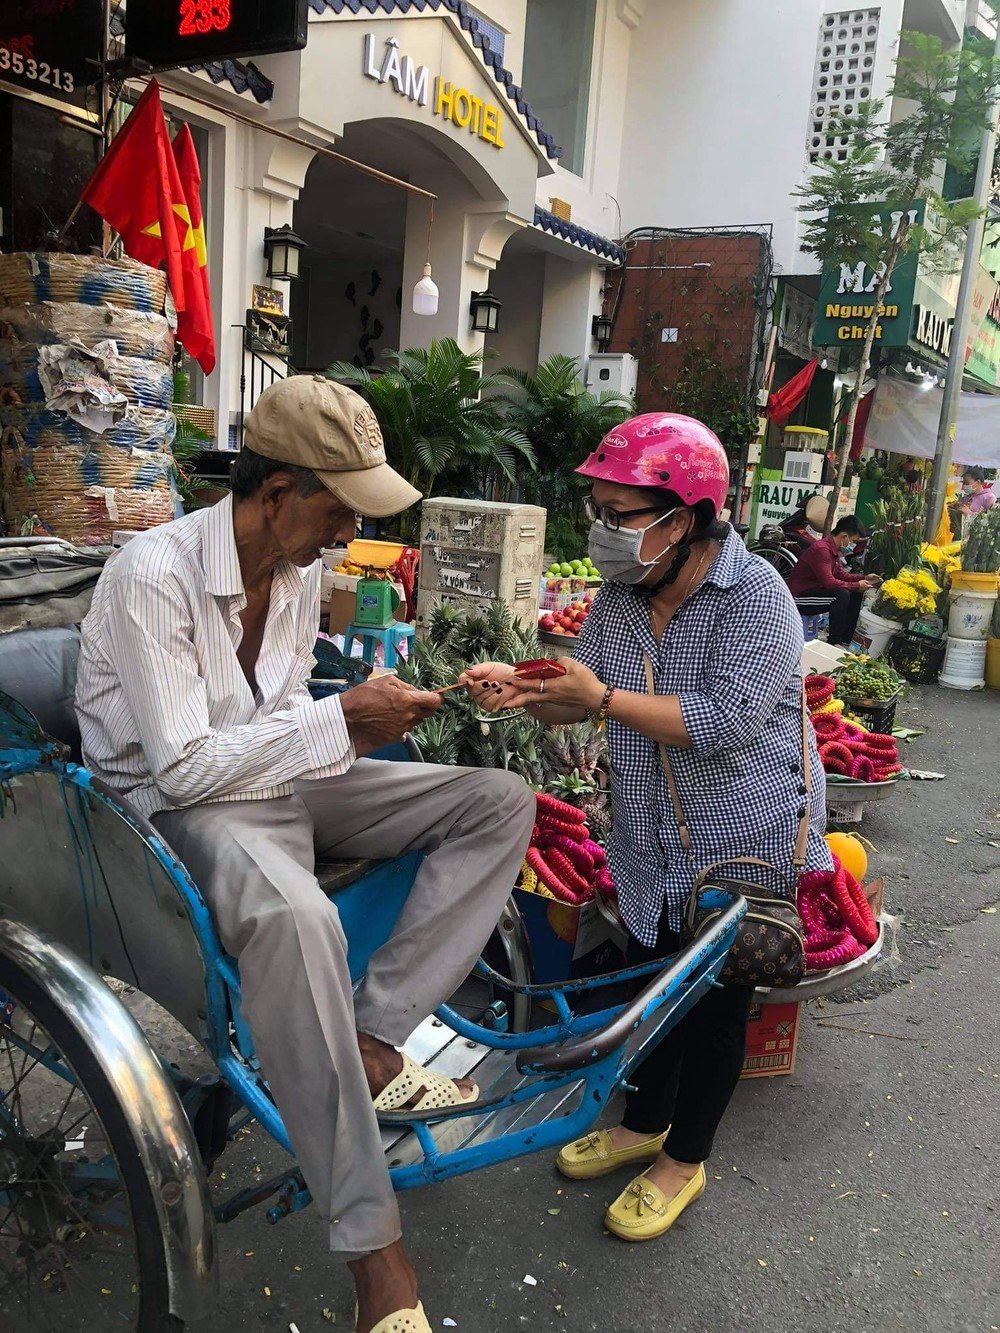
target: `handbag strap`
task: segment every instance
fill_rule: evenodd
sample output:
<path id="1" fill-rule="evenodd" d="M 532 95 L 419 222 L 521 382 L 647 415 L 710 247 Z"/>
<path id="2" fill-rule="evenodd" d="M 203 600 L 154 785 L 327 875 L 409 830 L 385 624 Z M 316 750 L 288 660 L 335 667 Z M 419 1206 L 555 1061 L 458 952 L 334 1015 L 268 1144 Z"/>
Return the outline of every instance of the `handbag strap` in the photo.
<path id="1" fill-rule="evenodd" d="M 808 736 L 809 717 L 807 708 L 804 679 L 801 694 L 801 726 L 802 736 L 804 803 L 799 822 L 792 864 L 797 871 L 801 871 L 806 863 L 810 810 L 811 782 L 811 763 Z M 658 746 L 683 849 L 691 858 L 693 849 L 690 827 L 687 822 L 680 799 L 679 792 L 666 745 L 659 741 Z M 648 692 L 651 696 L 656 694 L 653 667 L 649 654 L 643 652 L 643 659 Z M 763 865 L 769 864 L 765 862 L 754 862 Z"/>

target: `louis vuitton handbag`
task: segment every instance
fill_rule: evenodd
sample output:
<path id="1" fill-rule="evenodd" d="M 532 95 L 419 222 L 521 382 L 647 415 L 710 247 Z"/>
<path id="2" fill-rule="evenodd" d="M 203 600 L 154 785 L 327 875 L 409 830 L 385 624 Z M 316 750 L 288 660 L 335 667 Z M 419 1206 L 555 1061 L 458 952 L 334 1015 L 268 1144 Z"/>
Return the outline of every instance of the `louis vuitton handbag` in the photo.
<path id="1" fill-rule="evenodd" d="M 743 895 L 748 909 L 717 980 L 725 984 L 753 987 L 793 986 L 801 980 L 805 972 L 804 929 L 794 903 L 798 877 L 805 865 L 808 835 L 811 781 L 808 736 L 808 717 L 803 689 L 802 706 L 803 771 L 805 792 L 793 857 L 795 883 L 771 863 L 755 857 L 734 857 L 699 870 L 685 910 L 682 932 L 684 940 L 695 939 L 720 912 L 706 908 L 701 901 L 701 893 L 708 888 Z M 692 841 L 666 745 L 660 744 L 660 754 L 683 849 L 693 862 Z M 753 870 L 743 871 L 737 867 L 762 867 L 790 886 L 791 897 L 784 897 L 752 877 Z M 649 693 L 655 693 L 652 663 L 647 655 L 643 655 Z"/>

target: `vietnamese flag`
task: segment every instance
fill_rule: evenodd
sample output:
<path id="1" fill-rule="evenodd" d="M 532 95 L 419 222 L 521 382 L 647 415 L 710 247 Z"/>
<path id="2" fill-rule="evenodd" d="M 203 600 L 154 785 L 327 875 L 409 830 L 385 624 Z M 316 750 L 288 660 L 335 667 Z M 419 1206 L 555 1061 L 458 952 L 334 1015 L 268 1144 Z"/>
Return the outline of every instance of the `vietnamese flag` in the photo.
<path id="1" fill-rule="evenodd" d="M 81 200 L 91 206 L 120 236 L 127 255 L 152 267 L 164 267 L 177 312 L 185 308 L 182 250 L 187 234 L 179 229 L 179 209 L 188 212 L 160 101 L 158 84 L 153 78 L 81 193 Z"/>
<path id="2" fill-rule="evenodd" d="M 785 425 L 795 409 L 806 397 L 819 364 L 819 357 L 815 357 L 780 389 L 768 398 L 767 413 L 770 419 L 776 426 L 781 427 Z"/>
<path id="3" fill-rule="evenodd" d="M 183 193 L 185 228 L 181 254 L 184 286 L 184 308 L 178 315 L 178 339 L 198 362 L 205 374 L 210 374 L 216 363 L 215 343 L 207 265 L 207 253 L 200 193 L 201 177 L 197 153 L 189 127 L 185 123 L 174 138 L 173 152 Z"/>

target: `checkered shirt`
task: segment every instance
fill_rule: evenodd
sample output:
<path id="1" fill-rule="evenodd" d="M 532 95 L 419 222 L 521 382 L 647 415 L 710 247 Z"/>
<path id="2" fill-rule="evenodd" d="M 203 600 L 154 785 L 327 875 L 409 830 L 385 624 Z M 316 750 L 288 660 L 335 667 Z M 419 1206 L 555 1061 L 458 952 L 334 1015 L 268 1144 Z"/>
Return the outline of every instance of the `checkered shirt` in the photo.
<path id="1" fill-rule="evenodd" d="M 679 930 L 696 871 L 738 855 L 766 859 L 791 877 L 794 846 L 805 795 L 802 755 L 800 660 L 803 646 L 801 619 L 781 578 L 770 565 L 750 553 L 731 529 L 707 576 L 675 614 L 659 644 L 654 639 L 648 603 L 625 584 L 606 583 L 595 598 L 574 653 L 603 682 L 628 692 L 647 693 L 643 652 L 652 660 L 657 694 L 678 696 L 691 747 L 668 750 L 693 845 L 692 859 L 683 850 L 656 742 L 611 719 L 606 724 L 611 770 L 612 829 L 606 849 L 624 921 L 637 941 L 654 947 L 664 904 L 671 929 Z M 807 867 L 828 869 L 833 865 L 825 841 L 825 779 L 810 727 L 811 804 Z M 773 887 L 790 895 L 790 887 L 773 876 Z"/>

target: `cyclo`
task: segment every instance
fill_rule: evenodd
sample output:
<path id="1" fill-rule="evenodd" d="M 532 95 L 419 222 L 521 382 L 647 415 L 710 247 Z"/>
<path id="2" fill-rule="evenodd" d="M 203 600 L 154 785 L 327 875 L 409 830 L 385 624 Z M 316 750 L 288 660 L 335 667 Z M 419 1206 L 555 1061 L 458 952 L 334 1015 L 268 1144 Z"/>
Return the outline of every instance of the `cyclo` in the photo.
<path id="1" fill-rule="evenodd" d="M 0 1316 L 28 1315 L 30 1329 L 92 1329 L 122 1322 L 142 1333 L 181 1328 L 211 1311 L 218 1292 L 215 1226 L 261 1203 L 275 1224 L 311 1201 L 242 1015 L 239 968 L 224 952 L 198 886 L 152 825 L 80 765 L 71 694 L 80 632 L 64 625 L 0 634 L 0 1271 Z M 713 985 L 746 908 L 739 894 L 710 891 L 705 904 L 719 912 L 698 940 L 669 960 L 558 984 L 533 984 L 530 953 L 516 904 L 509 903 L 476 973 L 486 990 L 481 1011 L 469 1018 L 449 1003 L 417 1030 L 407 1051 L 415 1060 L 454 1077 L 474 1072 L 483 1094 L 474 1106 L 384 1115 L 383 1138 L 395 1187 L 409 1189 L 562 1144 L 589 1131 L 648 1049 Z M 355 983 L 364 975 L 368 958 L 390 936 L 419 864 L 411 855 L 391 861 L 330 863 L 316 868 L 320 883 L 339 908 Z M 228 1146 L 253 1121 L 293 1158 L 287 1169 L 212 1200 L 208 1176 Z M 156 1050 L 122 995 L 143 996 L 142 1014 L 162 1009 L 207 1055 L 208 1074 L 185 1071 Z M 863 960 L 799 984 L 803 998 L 841 988 L 876 962 L 882 937 Z M 377 757 L 421 761 L 410 739 Z"/>

